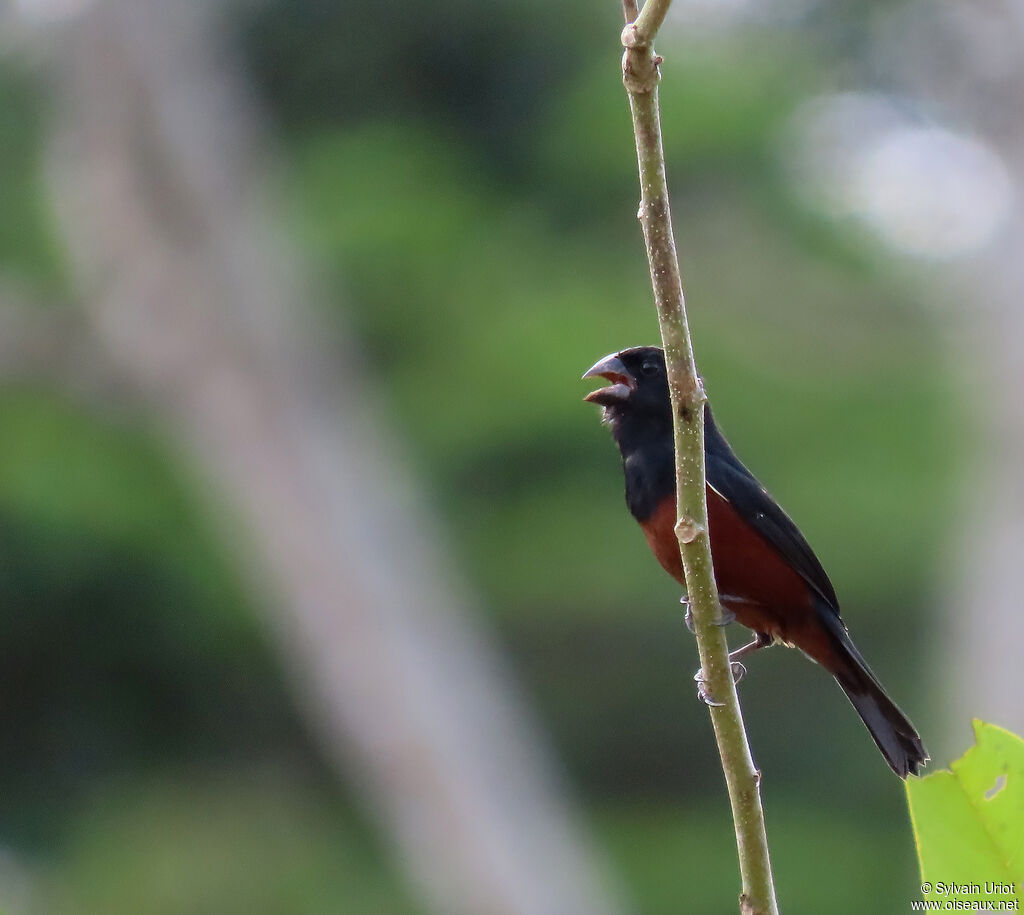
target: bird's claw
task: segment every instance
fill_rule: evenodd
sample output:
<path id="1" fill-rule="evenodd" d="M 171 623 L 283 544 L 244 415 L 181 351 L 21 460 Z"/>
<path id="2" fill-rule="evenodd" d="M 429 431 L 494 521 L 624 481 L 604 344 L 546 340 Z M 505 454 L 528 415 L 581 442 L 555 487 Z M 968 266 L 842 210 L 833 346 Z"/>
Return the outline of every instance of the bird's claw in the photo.
<path id="1" fill-rule="evenodd" d="M 726 703 L 715 700 L 703 682 L 698 685 L 698 698 L 708 706 L 714 708 L 724 707 Z"/>
<path id="2" fill-rule="evenodd" d="M 697 692 L 698 698 L 710 707 L 724 707 L 725 703 L 715 700 L 708 688 L 704 675 L 703 669 L 699 669 L 694 676 L 694 680 L 698 683 Z"/>
<path id="3" fill-rule="evenodd" d="M 713 625 L 720 627 L 726 626 L 733 622 L 736 618 L 735 613 L 719 605 L 720 613 L 719 618 L 713 621 Z M 686 608 L 684 619 L 685 624 L 691 633 L 695 632 L 690 604 L 688 597 L 684 596 L 680 601 Z"/>
<path id="4" fill-rule="evenodd" d="M 698 684 L 697 689 L 698 697 L 707 705 L 713 707 L 722 707 L 726 704 L 715 700 L 708 688 L 703 669 L 702 667 L 694 675 L 693 679 Z M 730 661 L 730 670 L 735 684 L 738 684 L 747 673 L 745 666 L 740 661 Z"/>

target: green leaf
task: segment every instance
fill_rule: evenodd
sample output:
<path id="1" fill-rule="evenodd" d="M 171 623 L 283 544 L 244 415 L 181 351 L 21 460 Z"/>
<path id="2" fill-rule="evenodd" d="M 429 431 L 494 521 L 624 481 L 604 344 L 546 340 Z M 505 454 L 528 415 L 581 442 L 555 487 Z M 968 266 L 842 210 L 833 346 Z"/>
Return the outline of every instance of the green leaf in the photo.
<path id="1" fill-rule="evenodd" d="M 1020 899 L 1024 882 L 1024 740 L 1003 728 L 976 720 L 974 724 L 976 744 L 947 769 L 920 779 L 908 779 L 906 787 L 921 869 L 922 885 L 927 898 L 991 901 Z"/>

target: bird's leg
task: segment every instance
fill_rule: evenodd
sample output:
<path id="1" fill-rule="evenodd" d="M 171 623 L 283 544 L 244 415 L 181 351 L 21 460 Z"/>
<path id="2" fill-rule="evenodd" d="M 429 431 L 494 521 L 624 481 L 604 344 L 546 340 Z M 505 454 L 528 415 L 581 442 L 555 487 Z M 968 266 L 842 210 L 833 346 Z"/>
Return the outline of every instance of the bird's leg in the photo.
<path id="1" fill-rule="evenodd" d="M 730 665 L 734 680 L 738 684 L 746 674 L 746 666 L 741 663 L 740 659 L 772 644 L 773 638 L 765 633 L 757 632 L 754 639 L 729 654 Z"/>
<path id="2" fill-rule="evenodd" d="M 719 605 L 720 613 L 719 617 L 712 624 L 721 627 L 728 625 L 736 619 L 735 614 L 731 611 L 727 609 L 720 603 Z M 692 634 L 694 631 L 692 612 L 688 595 L 683 595 L 680 599 L 680 603 L 686 607 L 684 619 L 686 626 Z"/>
<path id="3" fill-rule="evenodd" d="M 739 659 L 772 644 L 773 638 L 765 633 L 757 632 L 754 639 L 749 643 L 730 653 L 728 657 L 734 682 L 738 684 L 746 674 L 746 669 Z M 715 701 L 708 690 L 702 667 L 695 673 L 694 678 L 698 685 L 698 697 L 706 704 L 713 707 L 722 707 L 724 703 Z"/>

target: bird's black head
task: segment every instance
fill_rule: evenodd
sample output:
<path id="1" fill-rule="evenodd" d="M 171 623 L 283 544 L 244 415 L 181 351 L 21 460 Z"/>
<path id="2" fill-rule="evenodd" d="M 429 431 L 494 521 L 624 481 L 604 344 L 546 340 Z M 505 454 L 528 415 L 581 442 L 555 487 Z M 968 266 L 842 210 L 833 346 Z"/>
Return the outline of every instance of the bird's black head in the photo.
<path id="1" fill-rule="evenodd" d="M 620 426 L 634 421 L 657 425 L 666 424 L 671 429 L 671 409 L 664 354 L 660 347 L 645 346 L 629 348 L 605 357 L 587 371 L 582 378 L 600 377 L 609 380 L 612 384 L 594 391 L 585 397 L 586 401 L 603 405 L 605 420 L 617 431 Z"/>
<path id="2" fill-rule="evenodd" d="M 584 374 L 584 378 L 601 377 L 612 383 L 587 395 L 585 400 L 603 406 L 603 419 L 609 426 L 621 454 L 626 486 L 626 500 L 632 514 L 641 521 L 650 517 L 664 499 L 671 497 L 676 489 L 672 413 L 663 351 L 656 347 L 634 347 L 606 356 Z"/>

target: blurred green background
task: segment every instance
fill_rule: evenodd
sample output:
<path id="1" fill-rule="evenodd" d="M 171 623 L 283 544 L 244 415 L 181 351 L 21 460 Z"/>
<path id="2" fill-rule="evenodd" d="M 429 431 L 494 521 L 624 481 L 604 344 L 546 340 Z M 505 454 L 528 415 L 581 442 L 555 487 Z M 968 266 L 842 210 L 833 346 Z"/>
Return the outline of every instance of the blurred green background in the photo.
<path id="1" fill-rule="evenodd" d="M 692 913 L 729 911 L 736 881 L 734 844 L 706 710 L 694 698 L 695 645 L 682 620 L 677 586 L 660 572 L 623 505 L 617 455 L 577 377 L 602 354 L 658 336 L 636 213 L 635 164 L 628 110 L 619 79 L 618 7 L 573 1 L 560 5 L 554 30 L 550 5 L 510 0 L 373 7 L 380 43 L 352 40 L 363 7 L 292 0 L 232 8 L 229 31 L 277 137 L 286 175 L 287 226 L 357 337 L 468 578 L 557 750 L 611 865 L 643 915 L 678 913 L 681 882 Z M 295 709 L 276 661 L 215 534 L 201 490 L 160 433 L 141 421 L 95 414 L 43 387 L 21 383 L 0 388 L 0 840 L 0 902 L 14 912 L 421 912 L 379 837 L 335 779 Z M 836 80 L 837 55 L 856 55 L 870 5 L 785 30 L 720 30 L 704 41 L 665 40 L 662 101 L 670 181 L 697 358 L 718 418 L 738 452 L 799 523 L 833 578 L 852 632 L 885 684 L 927 735 L 938 714 L 929 704 L 923 631 L 937 560 L 939 521 L 959 465 L 942 434 L 944 404 L 954 386 L 942 324 L 877 245 L 805 208 L 785 180 L 778 155 L 780 132 L 797 104 Z M 777 650 L 756 658 L 740 691 L 763 787 L 780 901 L 788 914 L 885 912 L 914 895 L 916 865 L 902 793 L 839 690 L 797 653 Z M 41 177 L 48 110 L 45 84 L 29 61 L 8 53 L 0 70 L 0 252 L 6 281 L 58 302 L 71 294 Z"/>

